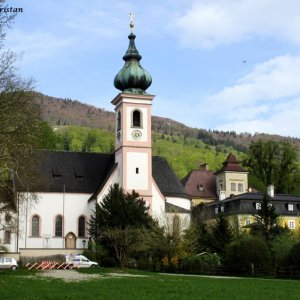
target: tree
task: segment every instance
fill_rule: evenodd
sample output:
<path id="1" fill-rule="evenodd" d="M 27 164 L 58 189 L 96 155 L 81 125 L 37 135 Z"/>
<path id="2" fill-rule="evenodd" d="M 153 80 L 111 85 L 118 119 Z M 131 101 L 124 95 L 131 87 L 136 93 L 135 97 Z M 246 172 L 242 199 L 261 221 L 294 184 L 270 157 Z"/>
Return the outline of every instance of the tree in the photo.
<path id="1" fill-rule="evenodd" d="M 289 232 L 282 234 L 274 238 L 271 245 L 272 254 L 274 255 L 274 263 L 275 267 L 288 267 L 289 265 L 289 254 L 293 246 L 296 244 L 297 240 L 295 236 Z"/>
<path id="2" fill-rule="evenodd" d="M 182 240 L 183 242 L 182 230 L 185 226 L 185 219 L 181 220 L 178 214 L 174 213 L 176 214 L 165 215 L 161 221 L 163 226 L 155 230 L 155 235 L 154 236 L 153 243 L 155 246 L 156 255 L 160 261 L 165 257 L 167 258 L 167 262 L 170 267 L 172 264 L 172 259 L 182 254 Z"/>
<path id="3" fill-rule="evenodd" d="M 38 145 L 41 136 L 40 123 L 40 116 L 38 107 L 34 102 L 34 98 L 32 80 L 25 80 L 18 75 L 15 65 L 17 57 L 13 52 L 4 49 L 5 29 L 11 25 L 15 17 L 15 14 L 6 13 L 4 9 L 6 7 L 1 1 L 0 6 L 0 121 L 0 219 L 0 230 L 5 230 L 14 231 L 14 226 L 13 213 L 17 210 L 16 199 L 16 186 L 21 186 L 25 189 L 34 181 L 33 170 L 35 165 L 32 161 L 32 153 L 35 146 Z"/>
<path id="4" fill-rule="evenodd" d="M 110 244 L 113 248 L 115 252 L 116 258 L 118 259 L 121 269 L 125 267 L 127 262 L 128 256 L 136 251 L 143 243 L 145 235 L 142 229 L 126 226 L 125 228 L 121 228 L 113 227 L 108 228 L 103 232 L 103 236 L 107 238 Z"/>
<path id="5" fill-rule="evenodd" d="M 290 143 L 285 141 L 283 142 L 278 142 L 270 140 L 266 141 L 259 140 L 251 143 L 249 150 L 249 156 L 245 163 L 246 166 L 250 168 L 251 172 L 263 183 L 265 188 L 270 184 L 274 184 L 276 192 L 281 193 L 288 193 L 292 191 L 294 184 L 291 179 L 296 169 L 297 152 L 295 147 Z"/>
<path id="6" fill-rule="evenodd" d="M 216 223 L 211 227 L 210 234 L 210 240 L 209 238 L 210 247 L 211 251 L 216 253 L 222 256 L 224 255 L 225 247 L 228 244 L 232 241 L 234 236 L 232 227 L 231 226 L 228 220 L 223 214 L 219 214 L 216 220 Z"/>
<path id="7" fill-rule="evenodd" d="M 152 217 L 148 214 L 148 209 L 143 199 L 139 198 L 139 194 L 133 190 L 131 193 L 126 193 L 123 188 L 116 184 L 110 186 L 110 187 L 108 192 L 100 203 L 96 202 L 96 208 L 90 219 L 90 234 L 95 237 L 108 228 L 119 228 L 123 229 L 128 226 L 135 228 L 143 227 L 150 228 L 153 223 Z"/>
<path id="8" fill-rule="evenodd" d="M 260 204 L 260 208 L 255 216 L 255 222 L 250 225 L 250 230 L 251 234 L 255 235 L 259 235 L 267 241 L 271 240 L 280 233 L 285 230 L 279 224 L 279 216 L 276 212 L 276 208 L 271 202 L 271 197 L 265 194 Z"/>
<path id="9" fill-rule="evenodd" d="M 240 273 L 251 273 L 255 272 L 255 269 L 258 268 L 267 269 L 270 265 L 270 253 L 268 247 L 266 243 L 262 238 L 258 237 L 249 236 L 245 236 L 240 239 L 234 241 L 226 246 L 225 251 L 225 255 L 224 262 L 225 266 L 232 268 L 235 272 Z"/>
<path id="10" fill-rule="evenodd" d="M 154 221 L 148 213 L 148 210 L 143 199 L 139 198 L 139 194 L 134 191 L 130 193 L 125 192 L 117 183 L 109 187 L 108 194 L 103 197 L 101 203 L 96 203 L 96 208 L 91 216 L 89 224 L 89 231 L 91 235 L 97 243 L 96 248 L 101 245 L 110 253 L 113 249 L 122 269 L 126 263 L 128 256 L 132 251 L 133 249 L 137 249 L 142 243 L 144 239 L 140 238 L 146 230 L 154 226 Z"/>

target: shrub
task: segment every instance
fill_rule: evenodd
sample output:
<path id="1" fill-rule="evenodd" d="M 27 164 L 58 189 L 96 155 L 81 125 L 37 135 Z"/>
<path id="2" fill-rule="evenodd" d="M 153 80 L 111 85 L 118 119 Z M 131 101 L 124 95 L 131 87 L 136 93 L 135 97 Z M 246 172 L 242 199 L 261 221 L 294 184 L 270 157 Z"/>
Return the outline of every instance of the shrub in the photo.
<path id="1" fill-rule="evenodd" d="M 220 257 L 216 254 L 206 253 L 208 252 L 203 252 L 203 253 L 197 256 L 193 256 L 187 257 L 181 260 L 181 262 L 180 266 L 182 271 L 190 273 L 209 273 L 213 272 L 214 269 L 220 266 L 220 261 L 221 261 Z"/>
<path id="2" fill-rule="evenodd" d="M 289 253 L 289 261 L 290 265 L 292 265 L 299 266 L 300 268 L 300 254 L 299 256 L 300 250 L 300 242 L 299 242 L 295 244 L 291 249 Z"/>
<path id="3" fill-rule="evenodd" d="M 268 271 L 270 266 L 270 252 L 265 241 L 259 237 L 248 236 L 241 239 L 233 242 L 227 246 L 225 250 L 225 254 L 224 265 L 229 268 L 235 273 L 255 273 L 258 271 Z"/>

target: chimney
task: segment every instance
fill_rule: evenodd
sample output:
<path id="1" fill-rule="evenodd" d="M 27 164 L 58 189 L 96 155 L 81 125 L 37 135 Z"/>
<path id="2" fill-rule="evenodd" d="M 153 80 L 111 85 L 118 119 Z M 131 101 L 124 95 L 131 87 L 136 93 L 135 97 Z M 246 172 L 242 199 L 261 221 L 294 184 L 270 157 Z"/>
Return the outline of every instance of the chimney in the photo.
<path id="1" fill-rule="evenodd" d="M 222 189 L 219 193 L 219 201 L 225 200 L 226 198 L 225 191 L 222 191 Z"/>
<path id="2" fill-rule="evenodd" d="M 274 196 L 274 185 L 270 184 L 269 186 L 268 184 L 267 191 L 268 196 L 273 198 Z"/>
<path id="3" fill-rule="evenodd" d="M 208 170 L 208 166 L 207 163 L 202 163 L 204 164 L 200 164 L 199 170 L 203 171 L 207 171 Z"/>

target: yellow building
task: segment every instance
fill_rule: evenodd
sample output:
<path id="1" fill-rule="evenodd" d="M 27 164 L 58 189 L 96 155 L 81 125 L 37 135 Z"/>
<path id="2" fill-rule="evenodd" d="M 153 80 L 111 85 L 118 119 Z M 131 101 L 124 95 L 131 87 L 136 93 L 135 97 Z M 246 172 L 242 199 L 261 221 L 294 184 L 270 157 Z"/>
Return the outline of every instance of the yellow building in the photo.
<path id="1" fill-rule="evenodd" d="M 232 153 L 230 153 L 227 158 L 223 163 L 223 167 L 215 173 L 216 179 L 216 191 L 220 198 L 224 199 L 232 195 L 238 195 L 244 193 L 248 191 L 248 172 L 240 166 L 240 163 Z"/>
<path id="2" fill-rule="evenodd" d="M 229 218 L 232 224 L 236 229 L 240 230 L 244 228 L 255 221 L 255 216 L 258 212 L 265 193 L 259 192 L 253 192 L 248 187 L 248 172 L 242 168 L 239 162 L 231 152 L 224 162 L 221 169 L 213 174 L 202 166 L 199 170 L 190 172 L 182 182 L 187 193 L 191 196 L 194 207 L 194 215 L 206 222 L 212 221 L 221 213 Z M 282 226 L 286 226 L 292 230 L 296 230 L 300 229 L 300 196 L 284 194 L 274 194 L 274 187 L 270 185 L 267 192 L 271 199 L 271 202 L 280 218 L 279 219 Z M 208 186 L 211 197 L 207 197 L 204 193 Z M 203 206 L 196 206 L 200 203 L 203 203 Z"/>

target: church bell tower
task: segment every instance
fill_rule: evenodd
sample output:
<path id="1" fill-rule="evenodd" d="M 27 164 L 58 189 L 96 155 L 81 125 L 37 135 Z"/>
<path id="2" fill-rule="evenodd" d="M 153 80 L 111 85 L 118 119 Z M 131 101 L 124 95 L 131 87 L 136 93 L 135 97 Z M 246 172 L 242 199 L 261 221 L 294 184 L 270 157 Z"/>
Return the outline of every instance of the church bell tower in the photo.
<path id="1" fill-rule="evenodd" d="M 133 32 L 134 25 L 131 13 L 131 20 L 130 24 L 131 32 L 129 36 L 129 46 L 123 58 L 125 62 L 123 68 L 119 71 L 114 80 L 114 86 L 121 91 L 114 99 L 112 103 L 115 107 L 116 124 L 115 145 L 115 161 L 118 165 L 118 178 L 119 184 L 124 190 L 129 192 L 133 190 L 139 193 L 144 200 L 150 207 L 150 214 L 152 205 L 152 161 L 151 138 L 151 107 L 154 96 L 147 93 L 146 89 L 151 85 L 152 79 L 149 73 L 140 65 L 141 56 L 135 46 L 135 35 Z"/>

